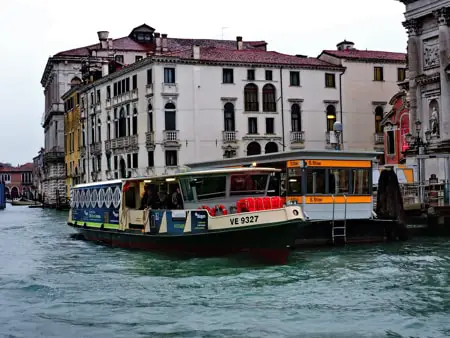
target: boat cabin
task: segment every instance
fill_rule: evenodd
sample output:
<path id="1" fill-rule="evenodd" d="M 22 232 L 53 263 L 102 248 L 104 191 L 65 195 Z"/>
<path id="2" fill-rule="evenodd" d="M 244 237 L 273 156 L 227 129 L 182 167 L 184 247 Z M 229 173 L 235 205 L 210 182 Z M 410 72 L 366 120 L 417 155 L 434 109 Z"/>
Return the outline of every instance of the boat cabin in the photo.
<path id="1" fill-rule="evenodd" d="M 256 168 L 260 166 L 268 166 L 281 169 L 279 173 L 273 175 L 271 185 L 274 194 L 280 196 L 286 204 L 294 203 L 302 205 L 302 209 L 311 220 L 333 220 L 356 219 L 368 219 L 373 217 L 372 174 L 373 165 L 379 153 L 375 152 L 338 151 L 331 150 L 327 151 L 319 151 L 302 150 L 264 155 L 248 156 L 244 158 L 235 158 L 219 161 L 187 164 L 194 169 L 221 167 L 241 167 L 250 166 Z"/>

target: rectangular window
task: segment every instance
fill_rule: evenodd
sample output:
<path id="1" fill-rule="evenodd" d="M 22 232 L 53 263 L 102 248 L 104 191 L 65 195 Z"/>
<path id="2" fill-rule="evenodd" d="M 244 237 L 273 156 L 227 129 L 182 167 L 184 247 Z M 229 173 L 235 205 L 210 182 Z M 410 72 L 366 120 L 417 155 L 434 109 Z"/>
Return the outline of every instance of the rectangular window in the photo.
<path id="1" fill-rule="evenodd" d="M 117 170 L 118 168 L 118 158 L 115 154 L 114 159 L 114 170 Z"/>
<path id="2" fill-rule="evenodd" d="M 111 89 L 109 84 L 106 89 L 106 98 L 109 99 L 111 98 Z"/>
<path id="3" fill-rule="evenodd" d="M 164 83 L 169 84 L 175 84 L 175 68 L 164 68 Z"/>
<path id="4" fill-rule="evenodd" d="M 194 181 L 198 200 L 205 200 L 214 198 L 225 197 L 226 193 L 226 176 L 205 176 Z"/>
<path id="5" fill-rule="evenodd" d="M 265 80 L 268 81 L 272 81 L 273 79 L 273 77 L 272 70 L 266 70 L 265 73 Z"/>
<path id="6" fill-rule="evenodd" d="M 115 58 L 115 61 L 120 63 L 124 63 L 124 59 L 123 55 L 115 55 L 114 60 Z"/>
<path id="7" fill-rule="evenodd" d="M 148 151 L 148 162 L 147 166 L 151 168 L 152 167 L 154 167 L 154 152 L 152 151 Z"/>
<path id="8" fill-rule="evenodd" d="M 300 86 L 300 75 L 299 71 L 291 71 L 290 74 L 290 86 Z"/>
<path id="9" fill-rule="evenodd" d="M 127 154 L 127 168 L 131 168 L 132 166 L 132 159 L 131 154 Z"/>
<path id="10" fill-rule="evenodd" d="M 370 194 L 369 181 L 369 170 L 367 169 L 352 169 L 352 186 L 353 190 L 351 194 L 364 195 Z"/>
<path id="11" fill-rule="evenodd" d="M 129 92 L 130 90 L 130 78 L 126 78 L 125 81 L 125 92 Z"/>
<path id="12" fill-rule="evenodd" d="M 276 133 L 274 131 L 274 118 L 266 118 L 266 134 L 272 134 Z"/>
<path id="13" fill-rule="evenodd" d="M 383 67 L 374 67 L 374 81 L 384 81 L 383 72 Z"/>
<path id="14" fill-rule="evenodd" d="M 118 84 L 117 82 L 113 84 L 113 92 L 114 96 L 113 94 L 114 97 L 118 95 Z"/>
<path id="15" fill-rule="evenodd" d="M 347 168 L 343 169 L 345 168 L 341 169 L 329 169 L 329 193 L 332 194 L 348 194 L 349 192 L 350 169 Z"/>
<path id="16" fill-rule="evenodd" d="M 405 81 L 406 77 L 406 69 L 404 68 L 398 68 L 397 71 L 397 81 L 400 82 Z"/>
<path id="17" fill-rule="evenodd" d="M 152 84 L 153 80 L 152 82 L 152 69 L 147 69 L 147 85 Z"/>
<path id="18" fill-rule="evenodd" d="M 248 69 L 247 72 L 247 80 L 252 81 L 256 80 L 255 79 L 255 70 L 253 69 Z"/>
<path id="19" fill-rule="evenodd" d="M 175 150 L 166 150 L 165 153 L 166 166 L 177 166 L 177 151 Z"/>
<path id="20" fill-rule="evenodd" d="M 137 55 L 135 57 L 135 62 L 141 61 L 143 58 L 143 56 Z"/>
<path id="21" fill-rule="evenodd" d="M 325 194 L 326 192 L 326 187 L 325 183 L 326 179 L 326 169 L 309 168 L 308 167 L 306 177 L 307 175 L 307 194 Z"/>
<path id="22" fill-rule="evenodd" d="M 325 76 L 325 87 L 328 88 L 336 88 L 335 75 L 336 74 L 330 73 L 326 73 Z"/>
<path id="23" fill-rule="evenodd" d="M 391 131 L 387 131 L 386 136 L 387 134 L 387 153 L 390 155 L 395 154 L 395 134 L 393 130 L 389 130 Z"/>
<path id="24" fill-rule="evenodd" d="M 101 171 L 101 161 L 102 157 L 100 156 L 98 156 L 97 159 L 97 167 L 98 171 Z"/>
<path id="25" fill-rule="evenodd" d="M 132 121 L 132 135 L 137 135 L 138 131 L 138 118 L 137 114 L 133 114 Z"/>
<path id="26" fill-rule="evenodd" d="M 96 93 L 96 103 L 99 104 L 101 100 L 100 90 L 97 90 Z"/>
<path id="27" fill-rule="evenodd" d="M 233 69 L 223 69 L 223 83 L 226 84 L 233 84 L 234 82 L 234 74 Z"/>
<path id="28" fill-rule="evenodd" d="M 134 168 L 138 168 L 138 153 L 133 153 L 132 156 L 132 167 Z"/>
<path id="29" fill-rule="evenodd" d="M 255 117 L 252 117 L 248 118 L 248 134 L 256 134 L 258 133 L 257 122 L 257 118 Z"/>
<path id="30" fill-rule="evenodd" d="M 132 76 L 132 89 L 137 89 L 137 76 L 136 74 Z"/>
<path id="31" fill-rule="evenodd" d="M 107 168 L 108 171 L 112 170 L 111 169 L 111 154 L 106 154 Z"/>

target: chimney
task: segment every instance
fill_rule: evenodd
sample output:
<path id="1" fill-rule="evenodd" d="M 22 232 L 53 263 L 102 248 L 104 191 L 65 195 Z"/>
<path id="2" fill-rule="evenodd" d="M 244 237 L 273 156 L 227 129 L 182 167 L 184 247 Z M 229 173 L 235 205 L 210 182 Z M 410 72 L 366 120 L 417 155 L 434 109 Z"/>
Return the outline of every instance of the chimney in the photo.
<path id="1" fill-rule="evenodd" d="M 354 43 L 350 41 L 345 40 L 337 44 L 337 50 L 351 50 L 355 49 L 354 47 Z"/>
<path id="2" fill-rule="evenodd" d="M 163 34 L 161 35 L 162 39 L 161 38 L 162 42 L 162 51 L 163 53 L 168 51 L 168 47 L 167 34 Z"/>
<path id="3" fill-rule="evenodd" d="M 242 36 L 238 36 L 236 37 L 237 45 L 237 50 L 243 50 L 243 45 Z"/>
<path id="4" fill-rule="evenodd" d="M 200 46 L 198 45 L 193 45 L 193 57 L 195 60 L 199 60 L 200 58 Z"/>
<path id="5" fill-rule="evenodd" d="M 161 52 L 161 40 L 160 33 L 156 32 L 154 33 L 155 41 L 155 54 L 160 54 Z"/>
<path id="6" fill-rule="evenodd" d="M 103 61 L 102 64 L 102 77 L 104 77 L 108 75 L 109 73 L 109 63 L 107 61 Z"/>
<path id="7" fill-rule="evenodd" d="M 100 48 L 103 49 L 107 49 L 108 44 L 107 43 L 108 38 L 109 34 L 109 32 L 107 31 L 98 31 L 97 33 L 99 41 L 100 41 Z"/>

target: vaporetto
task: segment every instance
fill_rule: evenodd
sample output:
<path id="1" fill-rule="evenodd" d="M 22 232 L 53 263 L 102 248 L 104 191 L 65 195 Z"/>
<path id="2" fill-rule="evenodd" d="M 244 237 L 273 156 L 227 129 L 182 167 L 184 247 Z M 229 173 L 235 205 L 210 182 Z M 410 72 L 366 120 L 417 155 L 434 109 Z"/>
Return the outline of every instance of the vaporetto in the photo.
<path id="1" fill-rule="evenodd" d="M 114 187 L 100 187 L 78 188 L 71 191 L 71 197 L 70 204 L 72 208 L 112 208 L 116 209 L 120 206 L 121 200 L 121 188 L 118 186 Z"/>

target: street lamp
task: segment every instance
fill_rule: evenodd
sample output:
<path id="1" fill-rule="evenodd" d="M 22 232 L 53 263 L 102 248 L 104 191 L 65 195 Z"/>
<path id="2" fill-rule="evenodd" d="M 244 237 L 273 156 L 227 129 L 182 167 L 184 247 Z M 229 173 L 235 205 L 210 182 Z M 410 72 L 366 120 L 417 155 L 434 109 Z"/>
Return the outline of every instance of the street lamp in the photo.
<path id="1" fill-rule="evenodd" d="M 409 133 L 405 136 L 410 150 L 414 151 L 418 155 L 425 155 L 427 151 L 431 138 L 431 132 L 427 129 L 424 134 L 425 134 L 425 139 L 420 135 L 422 124 L 420 120 L 416 120 L 415 127 L 416 135 L 414 136 Z M 425 159 L 421 157 L 417 157 L 418 176 L 419 182 L 419 192 L 420 202 L 423 203 L 424 201 L 424 175 Z"/>
<path id="2" fill-rule="evenodd" d="M 343 126 L 341 122 L 337 121 L 333 123 L 333 129 L 335 134 L 336 142 L 336 150 L 340 150 L 340 146 L 341 142 L 340 142 L 343 129 Z"/>

